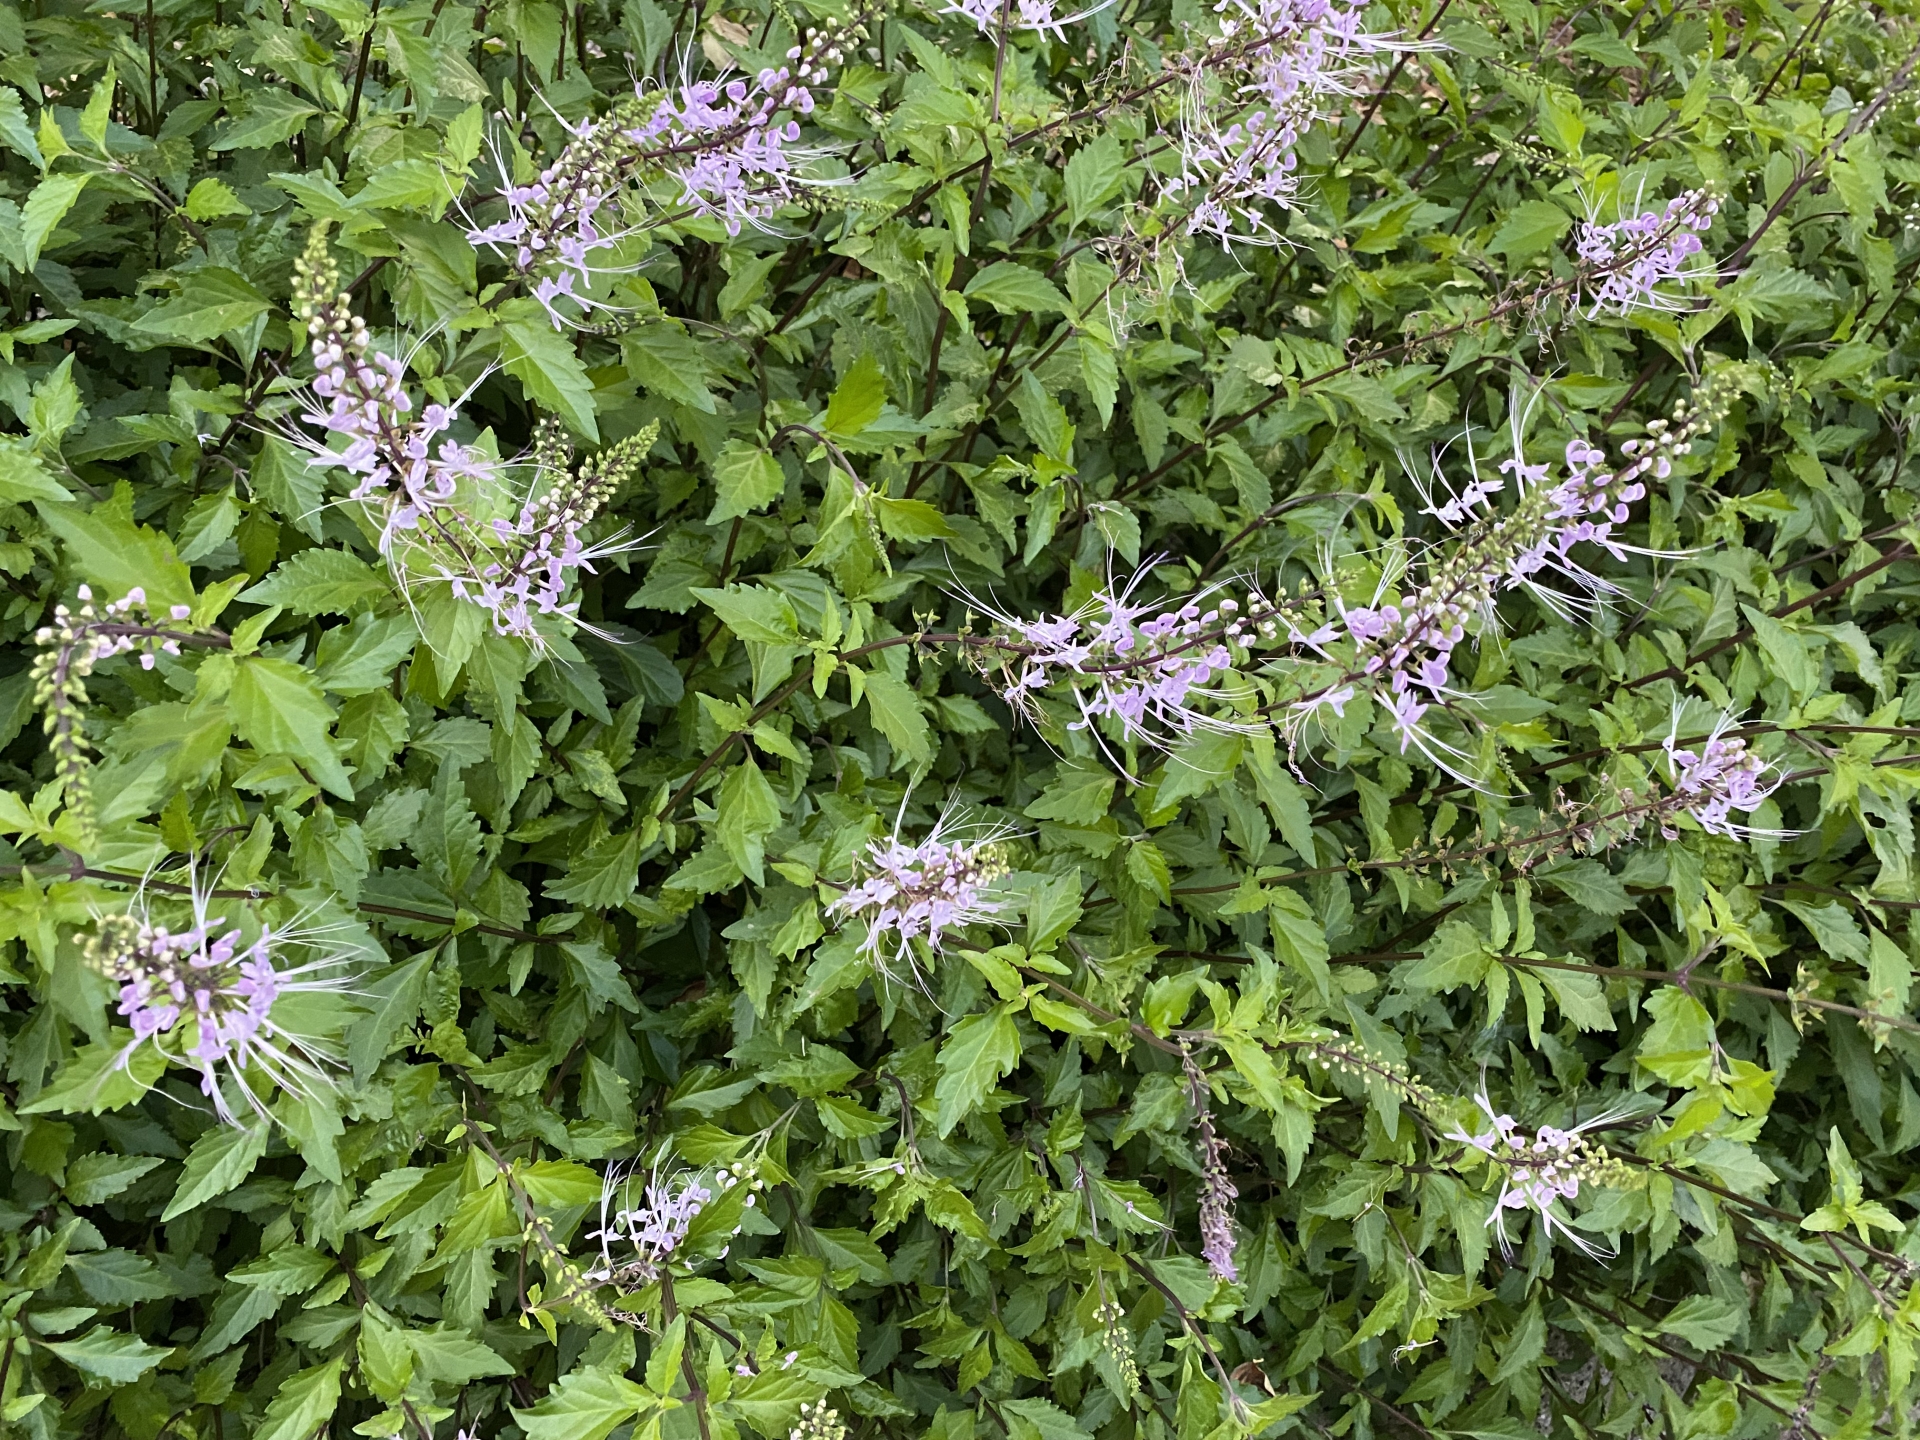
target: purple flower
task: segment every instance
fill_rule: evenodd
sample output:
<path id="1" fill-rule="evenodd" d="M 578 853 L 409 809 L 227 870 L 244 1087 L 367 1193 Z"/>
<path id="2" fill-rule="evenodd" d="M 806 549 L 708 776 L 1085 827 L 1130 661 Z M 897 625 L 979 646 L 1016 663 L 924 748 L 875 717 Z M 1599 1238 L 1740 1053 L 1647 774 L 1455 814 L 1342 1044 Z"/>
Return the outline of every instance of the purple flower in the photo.
<path id="1" fill-rule="evenodd" d="M 1007 898 L 994 894 L 993 884 L 1006 872 L 998 854 L 999 843 L 1015 832 L 1009 827 L 972 824 L 959 813 L 943 814 L 925 840 L 908 845 L 897 835 L 871 841 L 857 863 L 857 883 L 828 906 L 828 915 L 859 916 L 868 933 L 860 948 L 888 975 L 892 965 L 904 960 L 909 974 L 919 974 L 912 951 L 916 940 L 937 956 L 947 933 L 997 918 L 1008 906 Z"/>
<path id="2" fill-rule="evenodd" d="M 650 1284 L 675 1258 L 694 1220 L 715 1193 L 692 1177 L 661 1179 L 657 1173 L 645 1182 L 643 1195 L 636 1201 L 631 1193 L 634 1170 L 616 1165 L 610 1167 L 603 1185 L 600 1229 L 593 1234 L 602 1244 L 601 1266 L 588 1277 L 599 1282 Z"/>
<path id="3" fill-rule="evenodd" d="M 1733 717 L 1723 715 L 1700 750 L 1678 748 L 1678 733 L 1668 735 L 1664 747 L 1673 776 L 1671 797 L 1663 808 L 1684 810 L 1708 833 L 1739 839 L 1756 837 L 1781 838 L 1786 832 L 1756 829 L 1730 820 L 1733 812 L 1751 813 L 1784 783 L 1775 768 L 1750 751 L 1743 738 L 1723 736 Z M 1663 821 L 1662 832 L 1667 839 L 1677 838 L 1677 831 Z"/>
<path id="4" fill-rule="evenodd" d="M 654 423 L 591 459 L 575 474 L 568 467 L 571 455 L 558 422 L 546 421 L 534 449 L 535 483 L 546 486 L 545 493 L 522 504 L 517 520 L 498 518 L 456 553 L 442 552 L 437 559 L 437 575 L 449 582 L 455 595 L 488 610 L 497 634 L 526 640 L 537 650 L 545 646 L 538 617 L 556 617 L 591 630 L 578 616 L 578 602 L 565 599 L 579 573 L 595 573 L 594 562 L 632 550 L 634 543 L 622 534 L 594 544 L 583 537 L 586 529 L 650 451 L 659 431 Z"/>
<path id="5" fill-rule="evenodd" d="M 1277 243 L 1279 237 L 1270 218 L 1270 210 L 1290 208 L 1299 186 L 1297 144 L 1306 129 L 1332 114 L 1331 101 L 1355 94 L 1374 57 L 1415 47 L 1412 42 L 1363 30 L 1365 0 L 1219 0 L 1212 9 L 1222 19 L 1205 52 L 1176 61 L 1188 70 L 1188 90 L 1179 137 L 1180 170 L 1168 191 L 1194 198 L 1185 226 L 1189 234 L 1208 233 L 1225 242 Z"/>
<path id="6" fill-rule="evenodd" d="M 414 530 L 454 499 L 461 480 L 492 481 L 496 466 L 490 458 L 450 440 L 433 443 L 455 423 L 458 408 L 430 403 L 418 417 L 405 384 L 405 364 L 379 351 L 369 356 L 372 341 L 363 317 L 351 313 L 350 296 L 339 290 L 339 272 L 326 247 L 324 226 L 317 226 L 305 254 L 296 260 L 296 310 L 310 337 L 315 373 L 302 423 L 321 433 L 294 429 L 286 437 L 309 453 L 311 465 L 339 465 L 360 478 L 350 495 L 377 508 L 381 517 L 381 550 L 387 554 L 399 533 Z M 328 436 L 344 438 L 344 448 L 333 449 Z"/>
<path id="7" fill-rule="evenodd" d="M 341 991 L 346 957 L 334 955 L 303 965 L 286 965 L 281 957 L 292 946 L 311 943 L 314 932 L 264 926 L 250 943 L 244 931 L 207 912 L 210 898 L 194 878 L 191 888 L 192 924 L 178 933 L 153 920 L 142 900 L 133 914 L 104 917 L 80 945 L 89 963 L 118 987 L 118 1011 L 134 1034 L 116 1061 L 125 1070 L 143 1045 L 201 1073 L 201 1087 L 224 1124 L 239 1124 L 227 1091 L 236 1090 L 255 1117 L 267 1116 L 262 1083 L 301 1096 L 326 1083 L 333 1057 L 320 1042 L 275 1019 L 275 1004 L 288 994 Z"/>
<path id="8" fill-rule="evenodd" d="M 1197 1148 L 1202 1177 L 1198 1216 L 1203 1254 L 1215 1279 L 1229 1284 L 1238 1282 L 1234 1204 L 1238 1194 L 1225 1165 L 1230 1148 L 1219 1136 L 1212 1121 L 1207 1080 L 1190 1056 L 1182 1057 L 1198 1136 Z"/>
<path id="9" fill-rule="evenodd" d="M 1677 458 L 1723 411 L 1711 384 L 1669 419 L 1651 421 L 1645 438 L 1624 442 L 1625 463 L 1611 468 L 1602 450 L 1576 437 L 1564 447 L 1565 477 L 1555 482 L 1549 465 L 1524 461 L 1516 421 L 1515 454 L 1498 468 L 1516 481 L 1516 503 L 1510 511 L 1496 511 L 1486 503 L 1506 482 L 1478 477 L 1447 503 L 1428 509 L 1444 519 L 1475 515 L 1458 544 L 1431 565 L 1422 583 L 1394 603 L 1387 603 L 1385 581 L 1369 606 L 1348 606 L 1336 600 L 1351 645 L 1345 660 L 1334 658 L 1325 642 L 1304 644 L 1316 655 L 1317 685 L 1289 705 L 1296 724 L 1327 707 L 1337 709 L 1360 687 L 1368 688 L 1387 713 L 1403 750 L 1416 745 L 1437 764 L 1455 773 L 1460 752 L 1436 740 L 1423 723 L 1434 705 L 1448 704 L 1451 655 L 1476 617 L 1490 624 L 1496 599 L 1503 592 L 1524 585 L 1556 610 L 1594 604 L 1618 588 L 1574 559 L 1575 547 L 1593 543 L 1622 563 L 1633 550 L 1613 533 L 1646 494 L 1649 479 L 1667 479 Z M 1574 595 L 1542 585 L 1549 571 L 1572 583 Z M 1329 678 L 1326 664 L 1339 667 Z"/>
<path id="10" fill-rule="evenodd" d="M 1609 1253 L 1573 1229 L 1557 1211 L 1555 1201 L 1577 1197 L 1583 1182 L 1591 1186 L 1619 1185 L 1630 1178 L 1625 1163 L 1609 1155 L 1603 1147 L 1585 1138 L 1585 1132 L 1619 1120 L 1621 1111 L 1607 1111 L 1569 1129 L 1541 1126 L 1531 1139 L 1510 1115 L 1496 1113 L 1484 1089 L 1472 1097 L 1491 1123 L 1489 1130 L 1469 1135 L 1462 1126 L 1443 1137 L 1468 1146 L 1493 1160 L 1501 1172 L 1501 1187 L 1489 1225 L 1495 1228 L 1504 1255 L 1511 1255 L 1511 1244 L 1504 1225 L 1507 1210 L 1528 1210 L 1537 1216 L 1549 1240 L 1556 1231 L 1591 1259 Z"/>
<path id="11" fill-rule="evenodd" d="M 636 86 L 634 95 L 600 119 L 571 126 L 572 142 L 530 182 L 503 187 L 507 216 L 488 225 L 472 223 L 466 235 L 472 245 L 509 253 L 516 272 L 535 279 L 532 292 L 558 329 L 577 324 L 594 310 L 614 308 L 586 293 L 601 273 L 624 273 L 624 266 L 604 267 L 597 260 L 639 229 L 618 219 L 620 197 L 631 184 L 666 178 L 678 186 L 674 201 L 694 215 L 718 220 L 731 236 L 748 224 L 761 224 L 794 199 L 800 165 L 813 155 L 795 147 L 802 133 L 797 119 L 815 111 L 815 94 L 866 31 L 859 23 L 831 32 L 808 27 L 788 53 L 788 64 L 745 77 L 694 80 L 660 90 Z"/>
<path id="12" fill-rule="evenodd" d="M 1623 316 L 1637 309 L 1672 310 L 1683 304 L 1659 291 L 1661 283 L 1686 275 L 1688 261 L 1704 249 L 1700 236 L 1710 228 L 1720 201 L 1710 192 L 1696 188 L 1673 198 L 1664 208 L 1647 210 L 1604 226 L 1591 219 L 1582 222 L 1576 241 L 1576 254 L 1583 271 L 1600 278 L 1582 287 L 1591 303 L 1590 318 L 1604 312 Z"/>
<path id="13" fill-rule="evenodd" d="M 695 1220 L 716 1195 L 746 1185 L 745 1206 L 752 1207 L 763 1184 L 744 1164 L 737 1162 L 716 1172 L 710 1184 L 689 1174 L 664 1178 L 656 1168 L 641 1184 L 637 1165 L 611 1164 L 603 1182 L 599 1229 L 589 1234 L 601 1244 L 600 1262 L 586 1273 L 589 1282 L 636 1289 L 656 1281 L 671 1265 L 682 1263 L 681 1248 Z"/>
<path id="14" fill-rule="evenodd" d="M 1004 12 L 1009 28 L 1050 34 L 1059 39 L 1065 40 L 1064 26 L 1083 20 L 1112 4 L 1115 0 L 1099 0 L 1088 8 L 1070 15 L 1058 16 L 1052 0 L 995 0 L 957 0 L 941 13 L 961 15 L 973 21 L 981 33 L 998 32 Z"/>
<path id="15" fill-rule="evenodd" d="M 1066 683 L 1081 715 L 1071 728 L 1091 728 L 1101 717 L 1111 718 L 1123 738 L 1164 747 L 1166 732 L 1187 736 L 1197 729 L 1233 730 L 1245 727 L 1200 708 L 1200 702 L 1219 698 L 1209 684 L 1236 669 L 1234 647 L 1245 645 L 1272 610 L 1255 594 L 1244 614 L 1239 603 L 1212 586 L 1164 610 L 1165 601 L 1145 605 L 1132 598 L 1152 570 L 1151 560 L 1122 585 L 1110 580 L 1073 613 L 1030 621 L 999 613 L 970 596 L 969 602 L 1000 624 L 1011 642 L 1006 649 L 1018 663 L 987 676 L 1016 709 L 1030 709 L 1032 696 Z"/>

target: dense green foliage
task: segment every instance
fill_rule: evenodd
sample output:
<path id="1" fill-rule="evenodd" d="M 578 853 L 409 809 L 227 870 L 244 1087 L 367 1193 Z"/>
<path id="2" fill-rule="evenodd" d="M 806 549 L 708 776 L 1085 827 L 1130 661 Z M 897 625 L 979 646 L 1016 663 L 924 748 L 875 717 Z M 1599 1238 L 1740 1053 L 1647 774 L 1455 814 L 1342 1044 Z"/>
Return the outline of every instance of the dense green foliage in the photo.
<path id="1" fill-rule="evenodd" d="M 1920 157 L 1907 0 L 1379 0 L 1365 18 L 1387 40 L 1297 138 L 1297 193 L 1260 234 L 1189 234 L 1180 170 L 1241 114 L 1210 5 L 1126 0 L 1042 31 L 914 0 L 868 11 L 792 133 L 801 177 L 729 231 L 657 166 L 613 160 L 589 324 L 549 324 L 537 268 L 469 240 L 567 149 L 570 125 L 737 63 L 748 77 L 845 13 L 820 0 L 387 0 L 0 0 L 0 742 L 0 1053 L 0 1431 L 36 1437 L 815 1440 L 1242 1440 L 1242 1436 L 1902 1436 L 1914 1433 L 1920 1038 L 1912 1013 L 1920 667 L 1915 529 Z M 1011 705 L 1009 624 L 1073 612 L 1145 564 L 1138 596 L 1285 597 L 1303 632 L 1457 570 L 1474 612 L 1417 744 L 1370 695 L 1301 713 L 1343 670 L 1283 632 L 1233 649 L 1190 730 L 1080 723 L 1090 681 L 1064 672 Z M 1578 558 L 1619 591 L 1590 613 L 1502 584 L 1486 518 L 1449 531 L 1442 492 L 1517 456 L 1557 486 L 1570 439 L 1629 456 L 1677 409 L 1699 432 L 1663 456 L 1614 538 Z M 306 320 L 353 336 L 338 288 L 405 372 L 413 407 L 455 404 L 460 490 L 410 518 L 316 457 Z M 194 902 L 282 967 L 271 1032 L 293 1048 L 203 1089 L 188 1022 L 137 1039 L 119 986 L 138 920 L 190 929 Z M 447 554 L 503 555 L 524 494 L 565 493 L 594 516 L 565 616 L 500 627 L 447 580 Z M 944 811 L 976 866 L 989 923 L 868 947 L 870 840 L 923 841 Z M 1689 271 L 1603 305 L 1582 236 L 1695 191 L 1719 203 Z M 1712 834 L 1675 787 L 1724 717 L 1779 788 Z M 620 1207 L 697 1182 L 712 1193 L 668 1264 L 600 1257 L 604 1181 Z M 1568 1131 L 1578 1189 L 1544 1213 L 1517 1188 L 1542 1173 L 1481 1136 L 1491 1114 Z M 1520 514 L 1515 473 L 1485 504 Z"/>

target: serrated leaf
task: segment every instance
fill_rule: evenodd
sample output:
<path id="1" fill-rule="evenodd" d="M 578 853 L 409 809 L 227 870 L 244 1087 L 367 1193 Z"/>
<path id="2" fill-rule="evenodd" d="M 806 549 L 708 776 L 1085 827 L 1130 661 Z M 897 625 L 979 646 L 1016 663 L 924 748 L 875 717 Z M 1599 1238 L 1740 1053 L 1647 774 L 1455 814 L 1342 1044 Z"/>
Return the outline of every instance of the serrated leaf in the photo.
<path id="1" fill-rule="evenodd" d="M 280 1384 L 253 1436 L 253 1440 L 309 1440 L 322 1425 L 334 1415 L 339 1403 L 344 1360 L 337 1357 L 322 1364 L 297 1372 Z"/>
<path id="2" fill-rule="evenodd" d="M 527 1440 L 603 1440 L 617 1427 L 654 1403 L 652 1392 L 626 1377 L 591 1368 L 567 1374 L 539 1403 L 529 1408 L 511 1411 Z"/>
<path id="3" fill-rule="evenodd" d="M 189 273 L 175 297 L 148 311 L 133 322 L 132 329 L 180 344 L 203 344 L 243 326 L 271 308 L 271 302 L 243 276 L 223 267 L 209 266 Z"/>
<path id="4" fill-rule="evenodd" d="M 237 663 L 228 702 L 236 734 L 262 754 L 284 754 L 308 768 L 316 781 L 343 799 L 353 799 L 351 782 L 333 749 L 329 730 L 335 718 L 312 674 L 287 661 L 263 656 L 250 656 Z"/>
<path id="5" fill-rule="evenodd" d="M 219 1126 L 204 1133 L 189 1151 L 178 1186 L 161 1217 L 165 1222 L 234 1189 L 247 1178 L 265 1152 L 270 1132 L 265 1122 L 258 1122 L 250 1128 Z"/>
<path id="6" fill-rule="evenodd" d="M 386 580 L 364 561 L 345 551 L 317 547 L 298 552 L 275 568 L 266 578 L 243 592 L 238 598 L 245 603 L 264 606 L 276 603 L 299 615 L 349 614 L 389 593 Z"/>
<path id="7" fill-rule="evenodd" d="M 35 1342 L 85 1374 L 115 1384 L 132 1384 L 158 1365 L 172 1353 L 168 1348 L 152 1346 L 135 1336 L 99 1324 L 76 1340 L 67 1342 L 39 1341 Z"/>
<path id="8" fill-rule="evenodd" d="M 935 1088 L 939 1135 L 948 1136 L 964 1117 L 974 1111 L 1005 1074 L 1018 1062 L 1020 1051 L 1018 1031 L 1010 1005 L 1001 1005 L 986 1013 L 969 1016 L 959 1021 L 942 1041 L 938 1054 L 939 1076 Z"/>
<path id="9" fill-rule="evenodd" d="M 1065 313 L 1068 307 L 1067 298 L 1037 270 L 1011 261 L 998 261 L 984 267 L 971 278 L 963 292 L 967 298 L 984 301 L 1002 314 L 1026 314 Z"/>
<path id="10" fill-rule="evenodd" d="M 48 175 L 38 183 L 22 207 L 20 243 L 25 270 L 31 272 L 37 264 L 43 246 L 72 207 L 88 180 L 87 173 Z"/>

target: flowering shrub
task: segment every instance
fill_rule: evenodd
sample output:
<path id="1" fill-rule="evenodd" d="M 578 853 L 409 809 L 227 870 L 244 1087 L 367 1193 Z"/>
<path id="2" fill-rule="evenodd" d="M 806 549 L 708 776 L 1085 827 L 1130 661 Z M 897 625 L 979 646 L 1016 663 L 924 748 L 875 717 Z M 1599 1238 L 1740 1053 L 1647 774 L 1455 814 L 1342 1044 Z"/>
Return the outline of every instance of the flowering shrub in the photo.
<path id="1" fill-rule="evenodd" d="M 1916 414 L 1920 31 L 1903 6 L 1374 0 L 469 3 L 0 0 L 0 626 L 0 1431 L 45 1440 L 883 1440 L 1271 1440 L 1275 1437 L 1904 1437 L 1914 1428 L 1920 1059 L 1913 798 L 1920 762 Z"/>

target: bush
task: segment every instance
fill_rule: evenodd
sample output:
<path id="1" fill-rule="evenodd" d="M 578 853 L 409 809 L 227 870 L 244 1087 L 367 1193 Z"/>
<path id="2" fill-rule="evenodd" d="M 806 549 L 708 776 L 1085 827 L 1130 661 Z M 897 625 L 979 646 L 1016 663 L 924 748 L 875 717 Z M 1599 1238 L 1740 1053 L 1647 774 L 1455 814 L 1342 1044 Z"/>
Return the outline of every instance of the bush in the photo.
<path id="1" fill-rule="evenodd" d="M 1903 5 L 1120 0 L 1072 14 L 1062 0 L 424 3 L 0 0 L 0 391 L 19 428 L 0 440 L 7 676 L 0 681 L 4 1055 L 0 1420 L 25 1436 L 648 1440 L 1243 1440 L 1255 1436 L 1906 1436 L 1916 1410 L 1914 767 L 1920 730 L 1913 509 L 1916 31 Z"/>

